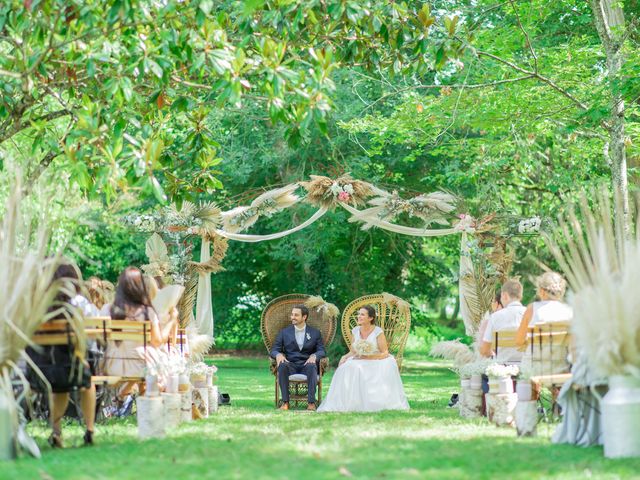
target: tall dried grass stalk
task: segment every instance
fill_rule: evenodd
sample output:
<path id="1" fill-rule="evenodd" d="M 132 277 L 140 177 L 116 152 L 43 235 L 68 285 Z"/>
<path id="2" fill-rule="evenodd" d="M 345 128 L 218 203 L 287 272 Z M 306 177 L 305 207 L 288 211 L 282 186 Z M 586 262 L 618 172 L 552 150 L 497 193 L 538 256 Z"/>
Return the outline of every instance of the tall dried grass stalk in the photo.
<path id="1" fill-rule="evenodd" d="M 20 175 L 15 173 L 15 179 L 11 185 L 11 191 L 6 199 L 0 233 L 0 326 L 0 393 L 10 400 L 14 432 L 17 432 L 19 407 L 11 383 L 12 379 L 15 375 L 27 388 L 27 384 L 16 364 L 21 357 L 29 361 L 24 349 L 30 345 L 32 336 L 42 323 L 64 312 L 77 336 L 79 347 L 76 352 L 81 356 L 85 350 L 84 332 L 80 323 L 81 319 L 72 311 L 68 311 L 65 305 L 55 305 L 55 297 L 62 290 L 67 290 L 70 295 L 74 286 L 51 281 L 60 259 L 58 255 L 51 255 L 49 248 L 51 236 L 50 222 L 45 212 L 35 212 L 28 208 L 24 208 Z M 50 310 L 51 305 L 58 307 Z"/>
<path id="2" fill-rule="evenodd" d="M 622 218 L 612 211 L 621 212 L 619 196 L 614 195 L 613 203 L 605 190 L 596 193 L 593 205 L 589 205 L 586 196 L 582 197 L 577 207 L 571 207 L 558 218 L 558 229 L 546 238 L 548 245 L 561 267 L 574 293 L 569 300 L 574 309 L 572 328 L 578 348 L 584 350 L 592 373 L 603 377 L 630 374 L 640 377 L 640 298 L 637 294 L 637 289 L 640 284 L 640 225 L 637 220 L 638 203 L 636 198 L 636 212 L 631 220 L 634 225 L 627 234 L 624 230 Z"/>

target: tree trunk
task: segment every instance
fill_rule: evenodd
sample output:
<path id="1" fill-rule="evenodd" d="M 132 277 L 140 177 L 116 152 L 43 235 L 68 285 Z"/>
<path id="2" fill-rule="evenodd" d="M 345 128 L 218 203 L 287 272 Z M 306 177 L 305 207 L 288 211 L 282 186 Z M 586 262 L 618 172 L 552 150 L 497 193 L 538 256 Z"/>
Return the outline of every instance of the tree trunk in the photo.
<path id="1" fill-rule="evenodd" d="M 454 326 L 456 325 L 458 316 L 460 311 L 460 297 L 456 295 L 455 301 L 454 312 L 453 310 L 450 322 L 451 325 Z"/>
<path id="2" fill-rule="evenodd" d="M 605 51 L 607 62 L 611 108 L 611 114 L 607 124 L 610 139 L 605 150 L 606 159 L 610 166 L 612 173 L 612 183 L 614 191 L 619 197 L 620 202 L 616 201 L 617 215 L 617 221 L 622 221 L 625 233 L 629 234 L 629 204 L 627 163 L 625 147 L 625 104 L 620 89 L 617 84 L 624 61 L 622 53 L 622 48 L 624 41 L 624 14 L 618 0 L 590 0 L 590 5 L 594 14 L 594 22 Z"/>

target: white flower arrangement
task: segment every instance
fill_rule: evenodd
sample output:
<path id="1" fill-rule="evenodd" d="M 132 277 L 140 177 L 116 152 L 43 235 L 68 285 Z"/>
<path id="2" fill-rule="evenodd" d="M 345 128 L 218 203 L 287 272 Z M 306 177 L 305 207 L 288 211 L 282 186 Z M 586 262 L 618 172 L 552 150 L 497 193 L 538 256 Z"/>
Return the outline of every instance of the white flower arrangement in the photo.
<path id="1" fill-rule="evenodd" d="M 488 377 L 495 378 L 504 378 L 508 377 L 517 376 L 519 372 L 519 369 L 517 365 L 507 365 L 496 363 L 494 363 L 486 367 L 485 373 Z"/>
<path id="2" fill-rule="evenodd" d="M 373 354 L 374 350 L 373 345 L 365 340 L 359 340 L 353 343 L 353 347 L 356 353 L 360 356 L 367 356 Z"/>
<path id="3" fill-rule="evenodd" d="M 353 185 L 349 183 L 342 185 L 337 182 L 333 182 L 330 188 L 330 191 L 337 200 L 341 202 L 349 202 L 354 194 L 354 190 Z"/>
<path id="4" fill-rule="evenodd" d="M 210 369 L 210 367 L 203 362 L 199 362 L 197 363 L 193 363 L 188 366 L 188 371 L 191 376 L 206 376 Z"/>
<path id="5" fill-rule="evenodd" d="M 167 363 L 166 368 L 169 375 L 181 375 L 185 373 L 187 369 L 187 364 L 185 359 L 180 355 L 169 355 L 167 358 Z"/>
<path id="6" fill-rule="evenodd" d="M 528 219 L 521 220 L 518 225 L 518 234 L 528 234 L 539 233 L 541 225 L 541 218 L 536 216 Z"/>
<path id="7" fill-rule="evenodd" d="M 482 358 L 482 359 L 469 363 L 462 365 L 459 370 L 460 377 L 470 377 L 476 375 L 480 375 L 484 374 L 489 366 L 495 363 L 493 359 Z"/>

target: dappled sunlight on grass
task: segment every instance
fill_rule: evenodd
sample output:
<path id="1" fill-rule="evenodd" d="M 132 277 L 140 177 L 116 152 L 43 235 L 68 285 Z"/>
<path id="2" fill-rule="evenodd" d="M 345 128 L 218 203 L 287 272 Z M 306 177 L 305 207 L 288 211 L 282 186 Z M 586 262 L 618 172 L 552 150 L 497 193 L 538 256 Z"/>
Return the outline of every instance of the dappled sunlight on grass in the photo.
<path id="1" fill-rule="evenodd" d="M 564 445 L 552 445 L 548 439 L 552 426 L 538 438 L 517 439 L 513 429 L 495 427 L 483 419 L 469 420 L 460 418 L 457 410 L 446 407 L 450 395 L 458 390 L 458 379 L 442 362 L 414 356 L 407 360 L 402 376 L 412 410 L 371 413 L 308 413 L 304 411 L 281 412 L 274 409 L 274 380 L 264 359 L 217 357 L 212 360 L 219 368 L 219 389 L 231 395 L 231 406 L 222 406 L 217 414 L 206 420 L 184 424 L 164 438 L 145 441 L 138 440 L 135 419 L 118 420 L 98 426 L 95 448 L 71 448 L 55 452 L 44 446 L 48 431 L 45 424 L 31 424 L 30 429 L 44 449 L 42 461 L 26 458 L 10 464 L 0 472 L 0 479 L 45 478 L 42 473 L 53 479 L 159 478 L 298 479 L 375 478 L 436 478 L 440 479 L 495 478 L 531 479 L 536 478 L 575 479 L 590 475 L 595 478 L 633 478 L 640 470 L 640 460 L 613 461 L 604 459 L 600 448 L 585 449 Z M 67 444 L 80 445 L 83 431 L 76 425 L 67 425 L 64 430 Z M 331 376 L 330 371 L 323 382 L 327 391 Z"/>

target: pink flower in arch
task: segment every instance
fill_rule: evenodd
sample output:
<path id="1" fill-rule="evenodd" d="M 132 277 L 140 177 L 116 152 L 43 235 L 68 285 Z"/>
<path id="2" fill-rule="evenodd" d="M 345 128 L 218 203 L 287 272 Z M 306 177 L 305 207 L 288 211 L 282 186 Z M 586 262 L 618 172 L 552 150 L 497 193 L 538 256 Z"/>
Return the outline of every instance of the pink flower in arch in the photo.
<path id="1" fill-rule="evenodd" d="M 338 200 L 342 202 L 347 202 L 349 201 L 351 197 L 350 196 L 347 192 L 343 191 L 338 194 Z"/>

